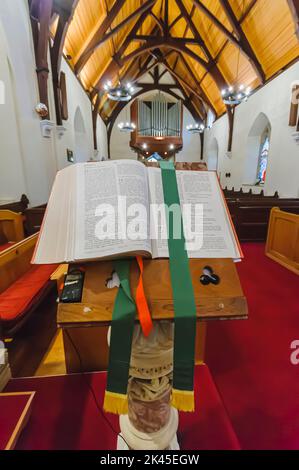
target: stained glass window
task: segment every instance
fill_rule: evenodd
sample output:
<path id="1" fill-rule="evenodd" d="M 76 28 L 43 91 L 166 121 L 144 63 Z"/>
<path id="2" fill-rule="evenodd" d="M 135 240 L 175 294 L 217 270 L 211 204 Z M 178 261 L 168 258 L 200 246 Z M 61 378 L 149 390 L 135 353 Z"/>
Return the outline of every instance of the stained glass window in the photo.
<path id="1" fill-rule="evenodd" d="M 269 134 L 267 133 L 265 137 L 261 146 L 260 157 L 259 155 L 258 172 L 257 178 L 259 184 L 264 184 L 266 179 L 267 168 L 270 143 Z"/>

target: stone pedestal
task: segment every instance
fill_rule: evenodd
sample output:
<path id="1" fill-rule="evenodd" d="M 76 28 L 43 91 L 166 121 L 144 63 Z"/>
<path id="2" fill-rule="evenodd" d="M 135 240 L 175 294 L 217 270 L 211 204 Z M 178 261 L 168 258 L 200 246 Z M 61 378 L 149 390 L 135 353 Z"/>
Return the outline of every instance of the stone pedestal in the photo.
<path id="1" fill-rule="evenodd" d="M 128 402 L 129 410 L 128 415 L 120 416 L 120 425 L 122 438 L 118 438 L 118 450 L 128 448 L 136 450 L 178 450 L 179 448 L 176 436 L 178 425 L 178 412 L 170 404 L 172 384 L 173 360 L 173 323 L 167 322 L 154 322 L 154 328 L 149 337 L 145 338 L 140 327 L 136 325 L 133 340 L 130 367 L 130 375 L 128 387 Z"/>

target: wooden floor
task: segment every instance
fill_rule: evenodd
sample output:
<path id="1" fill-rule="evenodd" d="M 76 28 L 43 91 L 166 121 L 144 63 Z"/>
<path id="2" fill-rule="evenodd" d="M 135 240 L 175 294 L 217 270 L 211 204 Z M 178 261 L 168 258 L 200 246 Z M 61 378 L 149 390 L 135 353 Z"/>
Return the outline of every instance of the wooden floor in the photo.
<path id="1" fill-rule="evenodd" d="M 10 365 L 13 377 L 17 378 L 24 377 L 66 374 L 65 360 L 62 335 L 61 331 L 57 329 L 57 294 L 54 290 L 43 302 L 36 311 L 33 317 L 20 331 L 14 338 L 13 341 L 7 344 Z"/>
<path id="2" fill-rule="evenodd" d="M 42 360 L 34 375 L 37 376 L 42 376 L 59 375 L 66 374 L 65 357 L 64 353 L 62 331 L 58 330 L 50 345 L 48 350 L 42 359 Z"/>

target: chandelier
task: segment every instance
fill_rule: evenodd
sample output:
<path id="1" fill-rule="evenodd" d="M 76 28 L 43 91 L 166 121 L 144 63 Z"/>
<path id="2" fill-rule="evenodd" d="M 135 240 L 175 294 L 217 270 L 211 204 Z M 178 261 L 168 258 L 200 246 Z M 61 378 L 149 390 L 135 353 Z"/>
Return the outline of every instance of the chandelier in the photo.
<path id="1" fill-rule="evenodd" d="M 201 124 L 195 123 L 197 124 L 191 124 L 186 126 L 186 130 L 191 133 L 195 133 L 193 134 L 199 133 L 199 134 L 204 132 L 205 128 L 206 127 L 202 124 Z"/>
<path id="2" fill-rule="evenodd" d="M 247 101 L 251 93 L 251 88 L 249 87 L 246 88 L 245 85 L 241 84 L 241 85 L 237 87 L 231 86 L 229 88 L 222 90 L 222 94 L 223 102 L 228 105 L 233 106 Z"/>
<path id="3" fill-rule="evenodd" d="M 134 92 L 134 87 L 129 83 L 128 82 L 125 86 L 120 83 L 115 87 L 113 87 L 111 82 L 109 80 L 104 86 L 104 88 L 107 93 L 108 98 L 114 101 L 130 101 L 132 97 L 132 93 Z"/>
<path id="4" fill-rule="evenodd" d="M 222 90 L 222 97 L 224 104 L 232 107 L 240 104 L 247 101 L 251 93 L 251 88 L 247 87 L 243 84 L 238 84 L 239 72 L 240 63 L 241 47 L 239 47 L 237 59 L 236 81 L 236 85 L 232 87 L 232 85 L 227 88 Z M 242 15 L 244 14 L 245 6 L 245 0 L 243 0 L 242 7 Z"/>
<path id="5" fill-rule="evenodd" d="M 136 127 L 136 125 L 134 123 L 130 122 L 125 122 L 127 123 L 121 122 L 118 125 L 119 130 L 122 132 L 130 133 L 135 131 Z"/>

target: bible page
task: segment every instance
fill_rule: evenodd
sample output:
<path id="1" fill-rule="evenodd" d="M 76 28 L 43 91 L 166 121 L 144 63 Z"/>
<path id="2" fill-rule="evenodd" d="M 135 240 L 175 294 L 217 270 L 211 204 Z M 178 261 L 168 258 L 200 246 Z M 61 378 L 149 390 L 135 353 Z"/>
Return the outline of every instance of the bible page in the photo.
<path id="1" fill-rule="evenodd" d="M 234 233 L 215 172 L 201 171 L 176 171 L 180 199 L 181 209 L 183 214 L 185 238 L 191 241 L 186 245 L 189 258 L 240 258 L 241 254 Z M 167 231 L 167 226 L 166 217 L 153 218 L 151 213 L 151 224 L 157 225 L 156 230 L 159 235 L 158 239 L 152 239 L 152 246 L 153 258 L 169 258 L 167 238 L 165 241 L 165 231 Z M 148 168 L 150 195 L 151 204 L 163 204 L 164 200 L 161 170 L 158 168 Z M 192 244 L 192 232 L 198 234 L 198 239 Z"/>
<path id="2" fill-rule="evenodd" d="M 82 164 L 77 164 L 77 200 L 75 246 L 75 260 L 115 257 L 119 255 L 131 255 L 138 254 L 151 255 L 151 245 L 149 237 L 149 194 L 146 168 L 142 163 L 130 160 L 118 160 L 114 161 Z"/>

